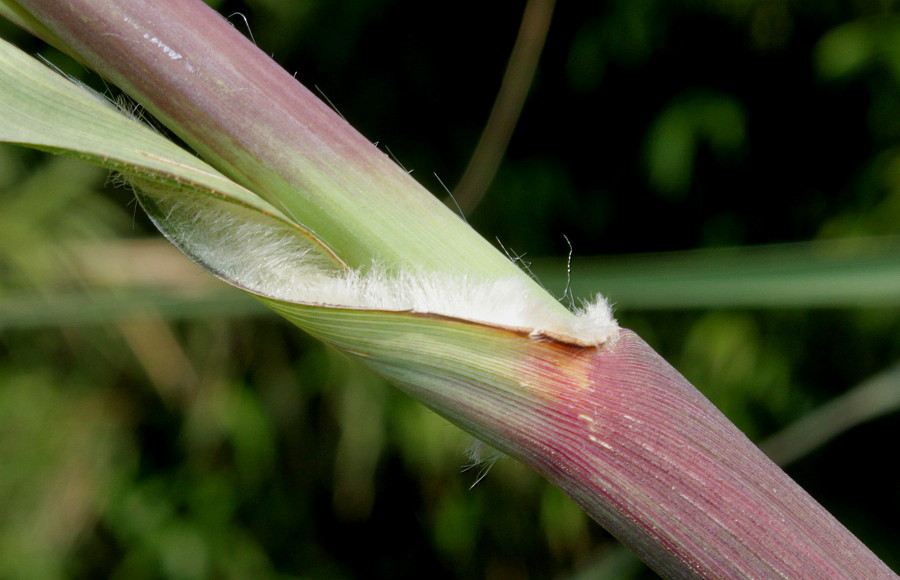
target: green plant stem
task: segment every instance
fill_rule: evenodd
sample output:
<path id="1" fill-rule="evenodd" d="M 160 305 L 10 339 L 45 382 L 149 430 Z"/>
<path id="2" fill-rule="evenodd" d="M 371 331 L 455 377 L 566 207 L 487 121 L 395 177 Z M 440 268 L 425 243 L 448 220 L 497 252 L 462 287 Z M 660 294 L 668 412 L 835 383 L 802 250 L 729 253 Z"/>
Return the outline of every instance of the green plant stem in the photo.
<path id="1" fill-rule="evenodd" d="M 478 205 L 495 177 L 512 136 L 532 84 L 550 25 L 556 0 L 529 0 L 525 8 L 518 35 L 499 90 L 487 122 L 465 170 L 453 192 L 457 204 L 466 215 L 471 214 Z"/>
<path id="2" fill-rule="evenodd" d="M 900 407 L 900 363 L 892 366 L 810 412 L 760 443 L 760 448 L 779 465 L 787 465 L 809 453 L 834 438 L 858 425 L 898 411 Z"/>
<path id="3" fill-rule="evenodd" d="M 895 578 L 893 572 L 766 456 L 683 377 L 634 333 L 623 329 L 612 347 L 586 349 L 550 341 L 528 342 L 507 331 L 485 329 L 479 333 L 470 328 L 427 319 L 412 321 L 397 314 L 392 322 L 372 314 L 343 314 L 345 324 L 336 324 L 333 313 L 317 308 L 296 313 L 276 304 L 272 307 L 318 338 L 360 356 L 360 360 L 445 417 L 540 472 L 665 578 Z M 418 360 L 399 366 L 393 353 L 415 350 Z"/>
<path id="4" fill-rule="evenodd" d="M 575 297 L 587 297 L 599 290 L 616 305 L 624 309 L 745 308 L 832 308 L 839 307 L 890 308 L 900 304 L 900 236 L 881 236 L 733 248 L 705 249 L 655 254 L 608 256 L 572 259 L 570 290 Z M 561 260 L 539 260 L 532 261 L 531 271 L 550 288 L 560 293 L 567 284 L 565 263 Z"/>
<path id="5" fill-rule="evenodd" d="M 40 0 L 18 3 L 62 41 L 71 53 L 123 89 L 216 168 L 265 199 L 302 224 L 351 267 L 368 267 L 375 262 L 389 269 L 424 270 L 494 279 L 506 276 L 525 276 L 520 270 L 385 155 L 208 6 L 198 1 L 121 2 Z M 532 293 L 543 298 L 548 308 L 563 311 L 563 307 L 532 282 Z"/>

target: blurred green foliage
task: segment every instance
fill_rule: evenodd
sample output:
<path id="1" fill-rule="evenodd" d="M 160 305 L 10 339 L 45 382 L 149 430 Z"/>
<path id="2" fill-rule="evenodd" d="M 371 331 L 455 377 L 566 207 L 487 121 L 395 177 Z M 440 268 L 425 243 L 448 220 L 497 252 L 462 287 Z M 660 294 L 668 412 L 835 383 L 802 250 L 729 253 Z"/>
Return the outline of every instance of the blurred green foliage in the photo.
<path id="1" fill-rule="evenodd" d="M 511 460 L 501 458 L 476 486 L 482 467 L 462 471 L 471 439 L 344 358 L 258 310 L 201 293 L 215 308 L 154 307 L 119 285 L 99 287 L 85 266 L 85 251 L 153 235 L 126 192 L 109 186 L 102 171 L 70 161 L 0 147 L 0 306 L 42 296 L 53 309 L 52 323 L 12 323 L 15 311 L 0 318 L 0 578 L 482 578 L 651 577 L 561 494 Z M 486 236 L 499 239 L 514 255 L 565 257 L 570 239 L 577 256 L 733 246 L 900 233 L 900 22 L 887 1 L 671 0 L 609 0 L 558 5 L 538 76 L 499 176 L 469 221 Z M 522 14 L 523 2 L 448 5 L 404 0 L 260 0 L 214 3 L 242 31 L 247 18 L 255 41 L 307 85 L 318 88 L 353 123 L 437 193 L 460 176 L 490 109 Z M 794 301 L 778 309 L 620 309 L 622 325 L 635 328 L 753 438 L 763 437 L 895 362 L 900 354 L 900 313 L 895 306 L 806 308 Z M 896 413 L 849 432 L 790 468 L 788 472 L 896 569 L 900 488 L 888 472 L 900 423 Z M 97 79 L 3 23 L 0 33 L 90 82 Z M 116 301 L 116 310 L 83 317 L 90 301 Z M 165 284 L 144 281 L 143 289 L 163 293 Z"/>

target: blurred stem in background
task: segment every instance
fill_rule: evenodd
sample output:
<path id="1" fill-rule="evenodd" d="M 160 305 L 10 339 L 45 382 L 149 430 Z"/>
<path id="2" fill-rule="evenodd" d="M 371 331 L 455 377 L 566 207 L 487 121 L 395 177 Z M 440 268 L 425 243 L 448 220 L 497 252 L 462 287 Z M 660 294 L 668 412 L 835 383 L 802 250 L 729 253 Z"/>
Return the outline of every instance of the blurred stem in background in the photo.
<path id="1" fill-rule="evenodd" d="M 533 81 L 552 18 L 555 0 L 527 0 L 517 37 L 495 101 L 478 143 L 460 180 L 452 192 L 463 214 L 471 214 L 487 191 L 496 174 L 521 113 Z"/>

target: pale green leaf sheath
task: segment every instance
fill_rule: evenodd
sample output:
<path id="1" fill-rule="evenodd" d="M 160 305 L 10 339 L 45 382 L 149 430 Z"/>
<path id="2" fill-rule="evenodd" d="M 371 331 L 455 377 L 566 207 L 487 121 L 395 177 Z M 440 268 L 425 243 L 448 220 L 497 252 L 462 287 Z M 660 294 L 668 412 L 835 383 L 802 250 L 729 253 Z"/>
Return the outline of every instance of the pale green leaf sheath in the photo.
<path id="1" fill-rule="evenodd" d="M 553 311 L 548 317 L 537 300 L 531 298 L 525 276 L 485 280 L 444 274 L 412 275 L 402 272 L 389 274 L 376 267 L 363 272 L 351 269 L 315 236 L 265 201 L 142 124 L 126 116 L 101 97 L 66 80 L 4 42 L 3 61 L 0 82 L 10 88 L 3 97 L 8 109 L 20 112 L 0 120 L 0 134 L 5 140 L 85 159 L 117 171 L 136 187 L 141 203 L 164 234 L 193 259 L 223 279 L 261 297 L 299 304 L 324 304 L 354 308 L 409 311 L 413 314 L 438 314 L 506 326 L 537 335 L 566 337 L 577 343 L 601 344 L 615 329 L 604 304 L 591 308 L 580 318 Z"/>
<path id="2" fill-rule="evenodd" d="M 216 168 L 208 166 L 5 44 L 0 57 L 0 136 L 2 140 L 85 158 L 120 172 L 134 185 L 144 206 L 165 235 L 208 270 L 248 291 L 306 331 L 354 356 L 444 416 L 539 471 L 666 577 L 894 578 L 876 557 L 762 454 L 698 392 L 633 333 L 618 329 L 602 299 L 578 315 L 569 312 L 357 133 L 200 1 L 170 0 L 155 2 L 82 0 L 69 2 L 19 1 L 20 12 L 45 26 L 57 41 L 127 91 Z"/>

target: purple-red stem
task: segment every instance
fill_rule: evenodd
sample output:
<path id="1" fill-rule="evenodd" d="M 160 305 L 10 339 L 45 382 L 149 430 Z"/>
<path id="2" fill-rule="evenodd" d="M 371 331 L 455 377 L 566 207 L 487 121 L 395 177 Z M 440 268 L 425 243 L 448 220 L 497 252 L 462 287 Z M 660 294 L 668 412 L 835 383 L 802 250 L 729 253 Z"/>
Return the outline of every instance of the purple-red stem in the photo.
<path id="1" fill-rule="evenodd" d="M 558 402 L 549 408 L 538 434 L 522 458 L 569 494 L 596 519 L 665 577 L 742 578 L 895 578 L 893 572 L 754 445 L 695 388 L 633 332 L 624 329 L 614 346 L 590 352 L 554 344 L 538 350 L 547 354 L 530 362 L 558 384 Z"/>

